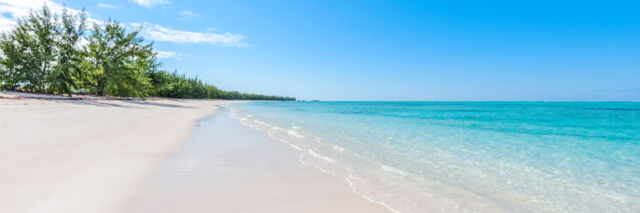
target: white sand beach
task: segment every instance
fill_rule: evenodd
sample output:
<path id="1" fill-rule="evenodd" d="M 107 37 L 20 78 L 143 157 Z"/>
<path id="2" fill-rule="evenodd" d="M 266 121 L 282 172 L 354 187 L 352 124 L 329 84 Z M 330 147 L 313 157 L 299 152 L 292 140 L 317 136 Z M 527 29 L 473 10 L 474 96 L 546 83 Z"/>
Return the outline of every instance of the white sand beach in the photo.
<path id="1" fill-rule="evenodd" d="M 242 125 L 238 120 L 231 118 L 228 107 L 223 106 L 213 115 L 199 121 L 191 138 L 176 152 L 169 157 L 159 172 L 148 181 L 148 193 L 131 202 L 126 208 L 127 212 L 284 212 L 296 213 L 301 212 L 389 212 L 383 206 L 371 203 L 352 192 L 345 181 L 299 162 L 299 152 L 285 144 L 275 140 L 263 133 Z"/>
<path id="2" fill-rule="evenodd" d="M 163 180 L 164 174 L 175 156 L 180 156 L 181 150 L 189 144 L 183 144 L 191 135 L 196 120 L 215 113 L 217 106 L 229 101 L 173 100 L 169 99 L 131 100 L 110 100 L 94 97 L 86 97 L 71 100 L 58 96 L 48 96 L 0 91 L 0 212 L 157 212 L 161 210 L 168 212 L 262 212 L 270 210 L 281 212 L 386 212 L 383 207 L 369 202 L 353 194 L 348 186 L 341 180 L 299 163 L 295 151 L 275 141 L 237 123 L 215 142 L 236 142 L 236 144 L 215 144 L 211 156 L 215 157 L 226 156 L 220 162 L 244 159 L 231 164 L 210 165 L 201 172 L 193 169 L 190 177 L 171 181 Z M 209 181 L 181 183 L 191 179 L 213 178 Z M 160 204 L 154 203 L 164 198 L 176 198 Z M 182 188 L 176 191 L 167 190 L 167 188 Z M 158 187 L 156 183 L 164 183 L 164 187 Z M 262 182 L 251 182 L 258 179 Z"/>

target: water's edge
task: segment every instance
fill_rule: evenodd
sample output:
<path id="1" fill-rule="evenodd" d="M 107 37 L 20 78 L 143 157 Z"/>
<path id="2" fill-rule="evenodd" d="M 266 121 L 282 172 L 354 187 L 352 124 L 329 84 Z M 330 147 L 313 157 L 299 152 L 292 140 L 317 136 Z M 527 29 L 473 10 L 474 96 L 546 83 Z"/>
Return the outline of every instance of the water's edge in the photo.
<path id="1" fill-rule="evenodd" d="M 640 159 L 640 105 L 633 103 L 572 103 L 470 102 L 309 102 L 305 103 L 260 103 L 234 104 L 229 106 L 231 116 L 243 125 L 263 133 L 299 151 L 299 161 L 345 181 L 355 194 L 373 203 L 381 205 L 394 212 L 637 212 L 640 206 L 640 169 L 636 166 Z"/>
<path id="2" fill-rule="evenodd" d="M 243 125 L 257 131 L 261 132 L 278 141 L 289 146 L 299 152 L 299 157 L 298 161 L 302 164 L 312 167 L 322 172 L 329 174 L 334 177 L 344 180 L 353 193 L 371 203 L 380 205 L 392 212 L 396 213 L 411 212 L 418 212 L 427 208 L 433 211 L 450 212 L 479 212 L 474 210 L 460 206 L 461 205 L 443 196 L 439 198 L 444 200 L 437 201 L 418 195 L 416 199 L 408 202 L 421 202 L 428 205 L 422 206 L 424 209 L 411 209 L 403 211 L 402 209 L 394 205 L 392 198 L 386 199 L 374 196 L 377 194 L 388 194 L 390 192 L 377 188 L 374 183 L 348 171 L 344 168 L 336 168 L 334 159 L 320 154 L 308 148 L 304 148 L 295 144 L 283 137 L 277 137 L 279 136 L 271 131 L 275 130 L 283 130 L 278 127 L 263 123 L 267 128 L 261 128 L 260 126 L 252 125 L 246 117 L 243 117 L 238 114 L 238 109 L 231 106 L 224 106 L 230 108 L 229 112 L 232 118 L 236 119 Z M 392 173 L 396 173 L 401 176 L 407 176 L 404 171 L 382 164 L 382 168 Z M 295 137 L 302 137 L 294 133 L 286 130 L 286 133 Z M 504 211 L 496 207 L 492 212 L 502 212 Z M 398 190 L 403 194 L 407 191 Z M 381 190 L 381 192 L 376 192 L 376 190 Z M 399 201 L 403 203 L 408 201 Z M 428 195 L 432 197 L 435 195 Z"/>

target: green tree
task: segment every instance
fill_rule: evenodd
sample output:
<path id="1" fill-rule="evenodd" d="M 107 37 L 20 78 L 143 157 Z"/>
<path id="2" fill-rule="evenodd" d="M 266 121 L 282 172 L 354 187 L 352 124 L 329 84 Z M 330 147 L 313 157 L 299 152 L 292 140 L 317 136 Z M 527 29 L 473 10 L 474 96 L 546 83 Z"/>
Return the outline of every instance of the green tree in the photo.
<path id="1" fill-rule="evenodd" d="M 178 98 L 211 99 L 215 98 L 245 100 L 295 100 L 295 98 L 242 93 L 235 91 L 223 91 L 212 85 L 206 83 L 196 77 L 192 78 L 181 75 L 176 72 L 171 73 L 160 70 L 161 65 L 157 60 L 152 42 L 146 44 L 140 34 L 140 28 L 129 32 L 117 22 L 109 20 L 101 24 L 94 24 L 87 38 L 88 45 L 80 46 L 85 31 L 86 13 L 71 15 L 65 9 L 59 18 L 52 14 L 46 6 L 39 11 L 33 11 L 26 17 L 19 18 L 16 27 L 9 32 L 0 34 L 0 89 L 23 90 L 39 92 L 51 92 L 59 94 L 71 94 L 76 91 L 88 92 L 93 94 L 126 97 L 143 97 L 151 95 L 161 97 Z"/>
<path id="2" fill-rule="evenodd" d="M 45 5 L 40 12 L 31 12 L 26 20 L 22 21 L 20 24 L 26 28 L 26 32 L 21 30 L 20 32 L 18 42 L 22 42 L 25 51 L 21 55 L 23 56 L 26 63 L 24 67 L 23 72 L 25 79 L 28 83 L 25 87 L 30 90 L 40 92 L 45 92 L 48 85 L 47 79 L 52 70 L 52 63 L 55 59 L 55 33 L 56 27 L 54 17 Z"/>
<path id="3" fill-rule="evenodd" d="M 18 88 L 23 78 L 22 74 L 23 74 L 24 57 L 22 47 L 17 41 L 18 33 L 19 30 L 24 30 L 19 24 L 18 27 L 13 31 L 9 33 L 3 33 L 0 37 L 0 50 L 2 50 L 2 56 L 0 59 L 0 89 L 14 90 Z"/>
<path id="4" fill-rule="evenodd" d="M 109 20 L 102 26 L 95 24 L 89 38 L 89 44 L 86 49 L 87 57 L 83 67 L 89 71 L 89 77 L 84 82 L 90 87 L 90 91 L 102 96 L 107 95 L 126 97 L 143 97 L 148 95 L 151 90 L 151 81 L 146 74 L 147 70 L 156 66 L 155 54 L 153 52 L 151 44 L 147 45 L 143 45 L 144 40 L 139 35 L 140 29 L 129 32 L 117 22 Z"/>
<path id="5" fill-rule="evenodd" d="M 57 50 L 57 60 L 52 72 L 49 77 L 50 86 L 50 90 L 61 95 L 65 93 L 71 96 L 73 89 L 79 89 L 77 81 L 83 77 L 83 71 L 80 66 L 82 62 L 83 56 L 82 51 L 77 48 L 85 30 L 86 14 L 84 11 L 78 15 L 69 14 L 65 9 L 59 19 L 60 23 L 57 30 L 57 38 L 55 44 Z"/>
<path id="6" fill-rule="evenodd" d="M 3 52 L 2 62 L 4 75 L 6 79 L 3 84 L 3 88 L 12 89 L 22 88 L 32 91 L 44 92 L 46 75 L 50 69 L 50 56 L 53 51 L 47 44 L 51 44 L 48 33 L 42 32 L 46 29 L 52 29 L 48 27 L 52 23 L 50 14 L 48 9 L 44 7 L 41 12 L 32 12 L 25 18 L 18 19 L 16 28 L 9 32 L 2 35 L 2 39 L 0 46 Z"/>

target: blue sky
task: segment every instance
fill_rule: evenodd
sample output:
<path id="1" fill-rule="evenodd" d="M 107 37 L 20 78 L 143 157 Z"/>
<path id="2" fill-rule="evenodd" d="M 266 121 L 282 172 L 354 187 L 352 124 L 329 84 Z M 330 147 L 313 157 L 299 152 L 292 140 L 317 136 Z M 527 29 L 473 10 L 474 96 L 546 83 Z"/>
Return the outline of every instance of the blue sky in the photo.
<path id="1" fill-rule="evenodd" d="M 629 100 L 640 101 L 640 3 L 633 1 L 479 1 L 239 1 L 117 0 L 113 1 L 47 0 L 48 5 L 62 5 L 74 9 L 86 8 L 93 19 L 102 20 L 110 17 L 130 26 L 145 26 L 145 38 L 155 41 L 156 48 L 160 51 L 165 68 L 198 77 L 223 89 L 268 94 L 288 95 L 303 99 L 338 100 Z M 1 0 L 0 7 L 4 19 L 10 19 L 11 7 L 25 8 L 28 0 L 14 1 Z"/>

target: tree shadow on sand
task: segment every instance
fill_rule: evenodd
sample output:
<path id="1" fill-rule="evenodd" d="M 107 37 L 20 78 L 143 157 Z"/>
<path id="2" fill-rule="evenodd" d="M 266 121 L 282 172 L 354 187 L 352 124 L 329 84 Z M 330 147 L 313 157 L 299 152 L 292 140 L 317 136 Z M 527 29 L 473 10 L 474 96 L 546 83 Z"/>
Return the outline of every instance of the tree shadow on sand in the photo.
<path id="1" fill-rule="evenodd" d="M 111 107 L 134 108 L 143 108 L 143 106 L 152 106 L 176 108 L 191 108 L 193 107 L 175 104 L 154 102 L 160 100 L 167 100 L 181 102 L 185 102 L 185 100 L 151 98 L 147 100 L 141 99 L 124 98 L 106 97 L 86 95 L 71 97 L 54 95 L 30 93 L 18 92 L 0 91 L 0 99 L 27 100 L 37 100 L 52 101 L 58 103 L 67 103 L 85 105 L 89 105 L 101 107 Z"/>

